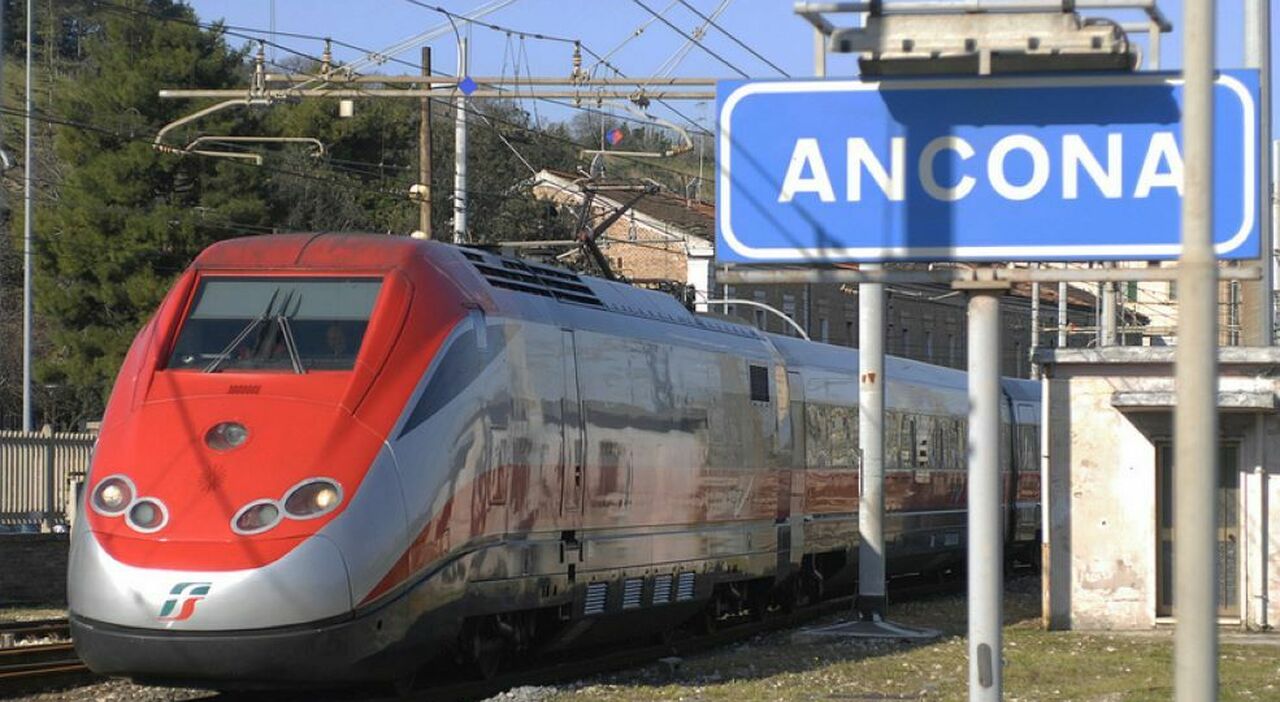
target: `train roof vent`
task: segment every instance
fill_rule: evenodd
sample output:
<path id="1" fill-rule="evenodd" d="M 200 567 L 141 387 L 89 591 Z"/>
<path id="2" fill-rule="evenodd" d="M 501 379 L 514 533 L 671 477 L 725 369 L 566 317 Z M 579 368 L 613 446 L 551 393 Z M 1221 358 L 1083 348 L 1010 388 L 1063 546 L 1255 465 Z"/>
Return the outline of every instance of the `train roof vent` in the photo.
<path id="1" fill-rule="evenodd" d="M 563 301 L 598 307 L 603 307 L 601 300 L 582 280 L 580 276 L 572 272 L 516 259 L 484 255 L 478 252 L 464 251 L 464 256 L 471 261 L 484 278 L 495 287 L 548 297 Z"/>

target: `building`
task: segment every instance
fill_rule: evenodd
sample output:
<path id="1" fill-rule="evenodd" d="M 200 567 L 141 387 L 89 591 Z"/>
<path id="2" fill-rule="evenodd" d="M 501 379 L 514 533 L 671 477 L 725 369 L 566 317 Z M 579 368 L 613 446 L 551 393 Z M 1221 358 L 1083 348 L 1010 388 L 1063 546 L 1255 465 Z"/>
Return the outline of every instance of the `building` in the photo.
<path id="1" fill-rule="evenodd" d="M 1045 514 L 1044 615 L 1050 628 L 1101 629 L 1144 629 L 1173 620 L 1174 477 L 1172 455 L 1174 391 L 1172 347 L 1110 347 L 1098 349 L 1046 349 L 1036 356 L 1043 366 L 1045 463 L 1041 466 Z M 1280 619 L 1280 432 L 1280 347 L 1224 347 L 1220 349 L 1217 521 L 1218 614 L 1222 620 L 1266 630 Z"/>
<path id="2" fill-rule="evenodd" d="M 858 296 L 857 285 L 721 285 L 715 280 L 714 259 L 715 210 L 713 205 L 663 191 L 642 198 L 606 230 L 598 243 L 617 273 L 637 282 L 680 281 L 692 287 L 699 310 L 735 318 L 772 333 L 796 335 L 797 330 L 777 313 L 792 319 L 812 340 L 847 346 L 858 346 Z M 961 369 L 968 363 L 965 296 L 940 285 L 888 285 L 886 315 L 886 351 L 890 354 Z M 1032 373 L 1032 285 L 1015 285 L 1004 299 L 1003 373 L 1028 378 Z M 1083 286 L 1068 286 L 1068 345 L 1081 346 L 1095 343 L 1097 298 Z M 578 175 L 543 169 L 532 188 L 535 196 L 576 210 L 584 198 Z M 1040 285 L 1039 347 L 1056 345 L 1058 326 L 1057 285 Z M 593 201 L 593 219 L 602 220 L 633 196 L 629 193 L 616 195 L 598 194 Z M 1128 318 L 1138 324 L 1145 319 L 1130 312 Z"/>

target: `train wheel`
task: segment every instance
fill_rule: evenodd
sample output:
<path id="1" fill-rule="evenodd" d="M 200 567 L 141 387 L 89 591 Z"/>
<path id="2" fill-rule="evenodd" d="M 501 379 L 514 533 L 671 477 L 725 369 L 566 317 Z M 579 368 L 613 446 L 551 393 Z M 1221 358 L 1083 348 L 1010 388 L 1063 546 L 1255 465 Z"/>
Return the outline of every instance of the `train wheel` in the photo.
<path id="1" fill-rule="evenodd" d="M 495 678 L 504 665 L 507 651 L 506 643 L 493 620 L 488 617 L 468 623 L 464 630 L 462 646 L 466 665 L 473 676 L 486 680 Z"/>
<path id="2" fill-rule="evenodd" d="M 394 696 L 400 698 L 406 698 L 412 695 L 415 689 L 417 680 L 417 672 L 394 679 L 390 684 L 391 690 Z"/>

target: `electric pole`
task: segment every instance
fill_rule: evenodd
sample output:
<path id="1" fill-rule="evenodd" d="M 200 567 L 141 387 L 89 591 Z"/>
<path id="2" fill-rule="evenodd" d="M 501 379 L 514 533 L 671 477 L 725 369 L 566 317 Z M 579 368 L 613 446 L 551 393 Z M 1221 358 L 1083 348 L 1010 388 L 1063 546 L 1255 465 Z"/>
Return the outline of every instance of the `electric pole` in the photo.
<path id="1" fill-rule="evenodd" d="M 24 173 L 24 234 L 23 238 L 24 278 L 23 335 L 24 340 L 23 357 L 23 430 L 28 433 L 34 431 L 32 395 L 33 319 L 33 180 L 34 176 L 33 165 L 32 132 L 33 22 L 33 1 L 28 0 L 26 12 L 25 120 Z"/>
<path id="2" fill-rule="evenodd" d="M 431 105 L 429 97 L 425 96 L 420 99 L 421 122 L 419 132 L 419 174 L 418 178 L 420 203 L 420 216 L 419 231 L 428 239 L 432 238 L 431 224 L 432 220 L 432 178 Z M 425 83 L 424 87 L 430 89 L 431 65 L 431 47 L 423 47 L 421 51 L 421 68 Z"/>
<path id="3" fill-rule="evenodd" d="M 467 215 L 467 119 L 468 101 L 464 90 L 458 89 L 455 114 L 455 172 L 453 214 L 453 243 L 460 244 L 467 242 Z M 458 44 L 459 48 L 457 77 L 460 81 L 466 78 L 468 69 L 467 63 L 468 43 L 466 38 L 460 38 Z"/>

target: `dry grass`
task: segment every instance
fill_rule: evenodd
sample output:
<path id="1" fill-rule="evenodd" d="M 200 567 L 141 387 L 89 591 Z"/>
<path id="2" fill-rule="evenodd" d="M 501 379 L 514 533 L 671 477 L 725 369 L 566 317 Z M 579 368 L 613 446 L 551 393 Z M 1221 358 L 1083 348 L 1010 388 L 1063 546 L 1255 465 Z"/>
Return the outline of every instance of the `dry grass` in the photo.
<path id="1" fill-rule="evenodd" d="M 788 632 L 768 635 L 734 647 L 686 659 L 673 673 L 658 665 L 619 673 L 561 690 L 547 699 L 562 702 L 576 701 L 721 700 L 741 702 L 752 700 L 878 700 L 966 700 L 965 598 L 952 596 L 893 606 L 892 620 L 943 630 L 943 639 L 923 645 L 848 640 L 835 643 L 795 643 Z M 1172 698 L 1172 644 L 1169 636 L 1135 636 L 1119 633 L 1048 632 L 1039 629 L 1039 594 L 1034 581 L 1019 584 L 1006 596 L 1005 661 L 1005 700 L 1164 701 Z M 1221 700 L 1280 700 L 1280 646 L 1269 636 L 1270 645 L 1223 644 L 1220 651 Z"/>
<path id="2" fill-rule="evenodd" d="M 7 623 L 31 621 L 46 619 L 63 618 L 67 616 L 66 609 L 50 606 L 0 606 L 0 624 Z"/>

